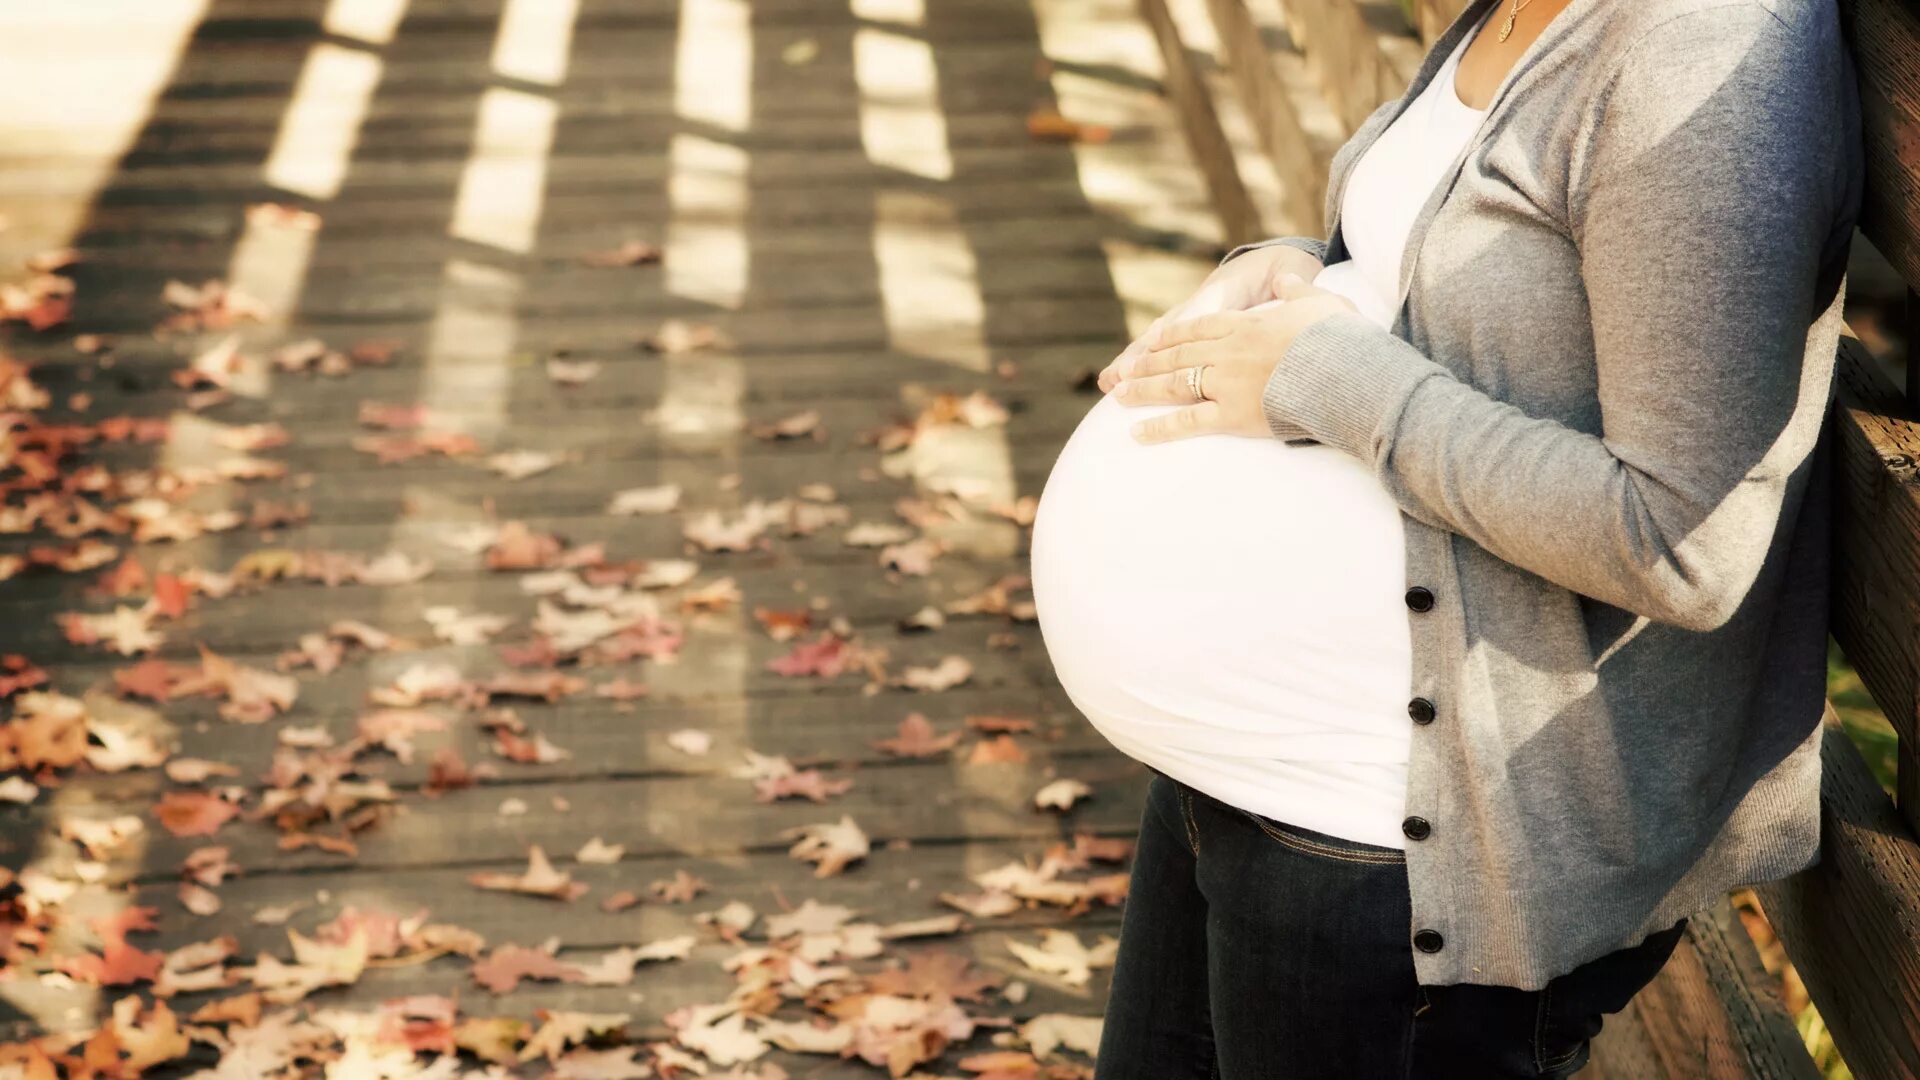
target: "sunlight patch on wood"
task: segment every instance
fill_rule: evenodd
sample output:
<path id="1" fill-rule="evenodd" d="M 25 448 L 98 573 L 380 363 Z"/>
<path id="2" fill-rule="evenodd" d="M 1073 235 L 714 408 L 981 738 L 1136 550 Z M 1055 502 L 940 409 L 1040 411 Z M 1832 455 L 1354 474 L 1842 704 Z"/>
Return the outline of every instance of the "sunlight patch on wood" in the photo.
<path id="1" fill-rule="evenodd" d="M 1214 268 L 1209 261 L 1110 238 L 1101 244 L 1126 320 L 1129 340 L 1144 333 L 1153 320 L 1194 293 Z"/>
<path id="2" fill-rule="evenodd" d="M 664 259 L 668 292 L 736 311 L 741 307 L 747 287 L 749 260 L 746 232 L 748 155 L 742 149 L 693 135 L 675 135 L 670 146 L 669 199 L 672 215 L 668 225 Z"/>
<path id="3" fill-rule="evenodd" d="M 564 81 L 567 71 L 573 30 L 578 10 L 578 0 L 508 0 L 494 48 L 491 66 L 498 74 L 532 83 L 556 87 Z"/>
<path id="4" fill-rule="evenodd" d="M 54 188 L 34 183 L 0 198 L 0 214 L 9 226 L 0 232 L 0 264 L 13 269 L 33 253 L 69 245 L 77 236 L 97 196 L 140 131 L 206 8 L 206 0 L 87 0 L 83 3 L 48 3 L 41 0 L 0 0 L 0 110 L 0 175 L 15 176 L 57 161 L 62 179 Z"/>
<path id="5" fill-rule="evenodd" d="M 229 286 L 269 308 L 258 331 L 245 335 L 250 339 L 281 331 L 288 325 L 299 303 L 317 236 L 315 228 L 298 223 L 250 216 L 233 252 L 227 277 Z M 257 397 L 265 392 L 265 364 L 243 371 L 236 381 L 260 379 L 259 385 L 240 391 Z"/>
<path id="6" fill-rule="evenodd" d="M 925 20 L 925 9 L 924 0 L 851 0 L 851 13 L 858 19 L 866 21 L 883 22 L 915 27 L 922 26 Z"/>
<path id="7" fill-rule="evenodd" d="M 977 261 L 949 199 L 914 191 L 883 190 L 876 194 L 874 243 L 890 349 L 976 371 L 989 370 L 989 354 L 984 337 L 985 306 L 980 293 Z"/>
<path id="8" fill-rule="evenodd" d="M 1079 72 L 1111 70 L 1130 72 L 1157 85 L 1165 76 L 1157 45 L 1130 0 L 1032 0 L 1044 54 L 1055 63 L 1049 78 L 1061 112 L 1071 120 L 1112 127 L 1112 140 L 1102 143 L 1076 142 L 1071 147 L 1083 191 L 1094 208 L 1143 228 L 1183 234 L 1199 242 L 1219 244 L 1225 237 L 1204 181 L 1192 160 L 1170 104 L 1150 90 Z"/>
<path id="9" fill-rule="evenodd" d="M 749 286 L 749 154 L 739 146 L 682 132 L 669 145 L 668 199 L 670 210 L 663 255 L 667 293 L 733 311 L 743 307 Z M 747 367 L 733 351 L 725 349 L 662 357 L 665 384 L 650 419 L 660 432 L 661 448 L 651 483 L 677 483 L 686 494 L 686 511 L 736 514 L 744 501 L 736 481 L 742 469 Z M 740 0 L 682 0 L 676 56 L 676 115 L 729 131 L 746 132 L 753 112 L 753 45 L 750 9 Z M 746 690 L 753 676 L 753 626 L 740 603 L 718 611 L 681 616 L 686 645 L 672 661 L 648 664 L 648 682 L 657 697 L 725 702 L 701 728 L 714 738 L 716 753 L 737 755 L 751 740 L 751 713 Z M 706 558 L 694 588 L 726 575 L 725 561 Z M 701 807 L 671 807 L 664 819 L 678 823 Z"/>
<path id="10" fill-rule="evenodd" d="M 733 132 L 746 132 L 751 119 L 751 86 L 753 55 L 750 7 L 742 0 L 682 0 L 675 70 L 677 115 Z"/>
<path id="11" fill-rule="evenodd" d="M 505 430 L 512 355 L 517 339 L 516 307 L 523 290 L 522 276 L 512 271 L 454 258 L 445 265 L 440 296 L 426 345 L 421 403 L 431 411 L 445 401 L 458 400 L 461 404 L 460 428 L 486 444 Z"/>
<path id="12" fill-rule="evenodd" d="M 454 237 L 517 254 L 530 253 L 537 233 L 544 197 L 547 160 L 558 115 L 557 105 L 547 98 L 512 89 L 490 87 L 482 97 L 474 147 L 462 173 L 450 234 Z"/>
<path id="13" fill-rule="evenodd" d="M 329 199 L 338 194 L 370 100 L 381 74 L 381 59 L 369 53 L 329 43 L 316 44 L 308 55 L 264 170 L 267 184 L 314 199 Z"/>
<path id="14" fill-rule="evenodd" d="M 951 180 L 953 168 L 944 118 L 939 105 L 937 72 L 931 46 L 922 40 L 878 29 L 860 28 L 853 39 L 855 77 L 861 93 L 860 118 L 862 141 L 867 157 L 877 165 L 933 180 Z"/>
<path id="15" fill-rule="evenodd" d="M 323 21 L 323 28 L 327 34 L 360 40 L 372 45 L 384 45 L 390 43 L 407 7 L 408 0 L 331 0 Z"/>

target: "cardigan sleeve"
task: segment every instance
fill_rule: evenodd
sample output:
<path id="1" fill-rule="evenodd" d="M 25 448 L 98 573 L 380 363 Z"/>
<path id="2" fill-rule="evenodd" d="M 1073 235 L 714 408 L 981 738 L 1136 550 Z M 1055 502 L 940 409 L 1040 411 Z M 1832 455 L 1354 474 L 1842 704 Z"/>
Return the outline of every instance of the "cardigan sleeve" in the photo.
<path id="1" fill-rule="evenodd" d="M 1327 241 L 1307 236 L 1285 236 L 1240 245 L 1230 250 L 1221 261 L 1222 264 L 1246 252 L 1260 248 L 1278 245 L 1295 247 L 1305 251 L 1324 263 L 1328 247 Z"/>
<path id="2" fill-rule="evenodd" d="M 1274 434 L 1291 443 L 1322 442 L 1358 455 L 1410 517 L 1469 537 L 1494 555 L 1566 588 L 1659 622 L 1705 632 L 1730 620 L 1755 581 L 1781 518 L 1789 477 L 1813 449 L 1831 388 L 1806 362 L 1818 275 L 1834 234 L 1849 237 L 1856 208 L 1845 196 L 1850 144 L 1832 43 L 1786 28 L 1758 3 L 1727 5 L 1676 16 L 1636 42 L 1616 68 L 1584 155 L 1574 155 L 1568 221 L 1590 307 L 1602 431 L 1598 435 L 1530 414 L 1468 385 L 1412 345 L 1354 312 L 1339 312 L 1310 324 L 1293 340 L 1266 384 L 1263 405 Z M 1712 20 L 1681 29 L 1679 19 Z"/>

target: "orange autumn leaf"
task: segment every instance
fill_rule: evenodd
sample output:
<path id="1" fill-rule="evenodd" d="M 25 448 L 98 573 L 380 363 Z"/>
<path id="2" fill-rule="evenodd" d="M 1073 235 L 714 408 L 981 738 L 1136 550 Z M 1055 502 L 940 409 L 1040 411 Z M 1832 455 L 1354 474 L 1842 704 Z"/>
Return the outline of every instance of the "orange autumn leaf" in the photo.
<path id="1" fill-rule="evenodd" d="M 1073 121 L 1052 108 L 1042 107 L 1034 109 L 1028 116 L 1027 125 L 1030 136 L 1038 141 L 1087 143 L 1091 144 L 1106 143 L 1111 137 L 1111 130 L 1108 126 Z"/>
<path id="2" fill-rule="evenodd" d="M 239 808 L 229 801 L 207 792 L 195 791 L 169 791 L 154 809 L 155 817 L 176 837 L 201 836 L 213 835 L 227 822 L 239 813 Z"/>
<path id="3" fill-rule="evenodd" d="M 913 712 L 900 722 L 897 735 L 893 738 L 872 740 L 871 745 L 886 753 L 906 757 L 933 757 L 951 750 L 962 739 L 962 732 L 956 731 L 938 735 L 931 723 L 922 713 Z"/>
<path id="4" fill-rule="evenodd" d="M 97 986 L 122 986 L 140 982 L 150 982 L 158 977 L 166 957 L 163 953 L 145 951 L 122 942 L 108 943 L 102 954 L 86 954 L 60 963 L 60 970 L 78 981 Z"/>
<path id="5" fill-rule="evenodd" d="M 975 743 L 969 757 L 969 764 L 1025 763 L 1028 759 L 1028 754 L 1010 735 L 1002 734 L 990 739 L 984 739 Z"/>

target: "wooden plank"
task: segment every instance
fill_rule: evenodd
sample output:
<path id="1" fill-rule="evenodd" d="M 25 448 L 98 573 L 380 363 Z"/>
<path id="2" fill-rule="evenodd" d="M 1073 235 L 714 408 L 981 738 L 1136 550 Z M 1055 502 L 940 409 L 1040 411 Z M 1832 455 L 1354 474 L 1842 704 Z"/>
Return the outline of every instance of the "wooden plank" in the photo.
<path id="1" fill-rule="evenodd" d="M 569 759 L 544 766 L 512 764 L 496 758 L 488 735 L 472 720 L 447 711 L 450 731 L 418 737 L 416 765 L 383 769 L 395 782 L 417 785 L 425 778 L 424 764 L 442 745 L 456 748 L 469 763 L 492 760 L 505 779 L 536 779 L 551 783 L 620 776 L 701 776 L 750 798 L 747 782 L 730 777 L 747 751 L 818 763 L 835 770 L 888 762 L 889 758 L 871 746 L 873 740 L 894 737 L 903 718 L 920 712 L 941 732 L 966 732 L 956 754 L 964 760 L 979 734 L 963 726 L 969 716 L 1010 716 L 1033 720 L 1035 730 L 1016 739 L 1031 752 L 1055 761 L 1112 755 L 1113 751 L 1056 686 L 960 686 L 933 696 L 898 691 L 868 695 L 857 682 L 838 680 L 788 692 L 687 699 L 662 684 L 653 696 L 623 705 L 584 695 L 554 704 L 520 702 L 515 709 L 528 726 L 573 755 Z M 353 738 L 357 717 L 374 709 L 339 680 L 308 681 L 301 700 L 284 724 L 242 725 L 218 720 L 212 701 L 191 701 L 168 706 L 165 716 L 177 727 L 176 757 L 261 763 L 271 762 L 283 726 L 322 729 L 343 744 Z M 696 758 L 672 747 L 667 736 L 686 729 L 704 731 L 712 738 L 712 751 Z M 643 682 L 666 669 L 643 671 Z"/>
<path id="2" fill-rule="evenodd" d="M 1468 0 L 1415 0 L 1417 16 L 1416 23 L 1420 37 L 1429 45 L 1455 20 L 1468 4 Z"/>
<path id="3" fill-rule="evenodd" d="M 686 299 L 663 294 L 657 285 L 659 270 L 639 269 L 624 274 L 586 268 L 568 259 L 541 267 L 541 281 L 525 293 L 515 308 L 522 317 L 565 319 L 579 315 L 624 314 L 637 329 L 688 309 Z M 429 322 L 447 290 L 437 271 L 405 266 L 390 270 L 370 266 L 359 276 L 339 271 L 313 281 L 301 299 L 301 320 L 316 324 L 357 320 Z M 878 306 L 881 291 L 870 257 L 847 251 L 844 236 L 836 249 L 753 251 L 757 268 L 767 271 L 766 284 L 754 289 L 761 308 Z M 1113 293 L 1104 258 L 1097 249 L 1035 253 L 1005 263 L 976 281 L 982 296 L 992 304 L 1065 298 L 1088 301 Z M 115 275 L 91 269 L 78 277 L 80 291 L 88 305 L 156 305 L 144 274 L 134 278 L 132 294 L 116 287 Z M 786 275 L 784 263 L 808 266 L 814 274 Z"/>
<path id="4" fill-rule="evenodd" d="M 764 304 L 737 311 L 703 311 L 689 301 L 676 313 L 717 326 L 732 339 L 737 353 L 788 353 L 799 347 L 809 353 L 835 350 L 877 352 L 890 347 L 883 324 L 869 305 Z M 1040 346 L 1099 340 L 1113 342 L 1116 350 L 1125 344 L 1117 299 L 1102 304 L 1084 295 L 1075 299 L 1007 297 L 986 310 L 990 339 L 1000 346 Z M 598 310 L 550 318 L 535 310 L 518 314 L 519 342 L 521 352 L 538 353 L 564 349 L 633 347 L 669 314 L 660 308 L 650 317 L 623 317 Z M 347 312 L 305 313 L 293 333 L 347 344 L 368 339 L 396 339 L 416 352 L 431 315 L 428 311 L 387 311 L 384 318 Z M 75 305 L 95 332 L 132 336 L 148 333 L 161 315 L 157 301 L 149 310 L 112 309 L 93 303 L 83 291 Z M 809 321 L 805 340 L 796 342 L 794 319 L 804 313 Z M 461 351 L 455 347 L 444 356 L 445 363 L 460 363 Z"/>
<path id="5" fill-rule="evenodd" d="M 1839 11 L 1855 62 L 1865 140 L 1867 180 L 1859 228 L 1912 285 L 1920 285 L 1920 10 L 1901 0 L 1842 0 Z"/>
<path id="6" fill-rule="evenodd" d="M 1015 360 L 1017 375 L 1011 378 L 883 351 L 788 352 L 738 357 L 752 377 L 741 393 L 741 406 L 758 418 L 786 415 L 822 400 L 862 402 L 869 412 L 863 421 L 835 435 L 873 428 L 889 418 L 911 419 L 904 388 L 965 394 L 979 389 L 1021 413 L 1010 426 L 1024 428 L 1026 403 L 1072 398 L 1091 408 L 1098 392 L 1078 390 L 1082 376 L 1103 366 L 1115 353 L 1111 341 L 1066 342 L 1022 349 Z M 493 395 L 504 385 L 512 416 L 584 415 L 621 410 L 638 411 L 657 406 L 674 369 L 700 360 L 669 359 L 625 343 L 567 347 L 566 359 L 601 363 L 601 376 L 578 388 L 559 386 L 549 377 L 541 356 L 530 353 L 494 375 L 501 383 L 446 381 L 435 389 L 435 413 L 451 425 L 486 414 L 499 406 Z M 58 422 L 87 423 L 110 417 L 165 417 L 184 409 L 188 396 L 176 388 L 170 375 L 187 361 L 139 339 L 117 346 L 110 365 L 77 356 L 65 339 L 35 343 L 14 352 L 14 359 L 33 364 L 33 379 L 55 399 L 42 416 Z M 406 404 L 420 396 L 423 370 L 404 350 L 390 366 L 358 368 L 347 378 L 278 374 L 274 384 L 296 391 L 263 399 L 236 396 L 197 415 L 228 425 L 276 420 L 297 430 L 296 445 L 310 433 L 357 426 L 360 401 Z M 84 391 L 88 397 L 85 410 L 67 408 L 68 395 Z"/>
<path id="7" fill-rule="evenodd" d="M 1824 720 L 1821 861 L 1799 875 L 1754 887 L 1768 920 L 1785 944 L 1790 960 L 1815 1001 L 1838 1049 L 1858 1077 L 1887 1077 L 1920 1075 L 1920 841 L 1888 800 L 1828 704 Z"/>
<path id="8" fill-rule="evenodd" d="M 320 991 L 308 999 L 314 1007 L 372 1010 L 392 998 L 458 992 L 463 1017 L 512 1016 L 532 1021 L 540 1009 L 629 1014 L 628 1040 L 661 1039 L 671 1034 L 662 1018 L 681 1006 L 721 1002 L 739 985 L 735 976 L 720 965 L 760 940 L 729 946 L 697 923 L 681 933 L 695 933 L 700 940 L 686 960 L 640 965 L 631 983 L 612 987 L 544 982 L 525 982 L 508 995 L 495 996 L 472 982 L 470 961 L 453 955 L 417 963 L 371 969 L 351 986 Z M 902 961 L 924 951 L 944 951 L 963 955 L 1003 982 L 1022 981 L 1033 991 L 1032 998 L 1015 1006 L 994 995 L 969 1010 L 977 1015 L 1008 1017 L 1020 1022 L 1048 1011 L 1098 1017 L 1112 972 L 1101 968 L 1086 986 L 1073 987 L 1024 967 L 1006 943 L 1038 944 L 1040 924 L 1009 924 L 990 924 L 950 937 L 890 943 L 888 955 Z M 820 1072 L 826 1059 L 773 1053 L 757 1062 L 786 1062 L 793 1076 L 871 1079 L 886 1073 L 860 1063 L 843 1071 Z M 559 916 L 571 925 L 575 911 L 593 904 L 592 895 L 563 910 L 522 911 L 520 932 L 495 939 L 499 943 L 540 945 L 537 929 Z M 1097 912 L 1063 926 L 1092 946 L 1101 936 L 1118 936 L 1118 920 L 1109 913 Z M 590 962 L 609 949 L 653 939 L 638 936 L 603 947 L 577 948 L 565 941 L 559 957 L 571 963 Z M 989 1051 L 991 1028 L 984 1028 L 975 1038 L 943 1059 L 951 1065 L 961 1054 Z M 181 995 L 172 1006 L 188 1012 L 216 995 Z M 868 960 L 848 965 L 863 973 L 881 971 L 886 961 Z M 271 952 L 285 959 L 289 951 L 284 932 Z"/>
<path id="9" fill-rule="evenodd" d="M 187 162 L 172 160 L 131 168 L 117 175 L 113 197 L 124 200 L 127 192 L 180 195 L 190 191 L 214 198 L 242 196 L 269 200 L 276 196 L 261 180 L 257 162 Z M 656 153 L 572 151 L 557 146 L 547 161 L 549 183 L 554 191 L 595 192 L 616 200 L 637 186 L 665 183 L 671 164 Z M 852 182 L 874 182 L 894 177 L 857 150 L 773 148 L 753 151 L 755 186 L 827 188 Z M 366 195 L 402 197 L 423 187 L 450 191 L 464 166 L 465 155 L 423 157 L 397 152 L 375 158 L 355 159 L 351 182 Z M 1067 147 L 1040 143 L 954 148 L 955 164 L 988 179 L 1012 179 L 1053 172 L 1066 174 L 1073 164 Z M 14 169 L 0 176 L 0 197 L 16 198 L 62 192 L 88 179 L 84 165 L 57 160 Z"/>
<path id="10" fill-rule="evenodd" d="M 1920 593 L 1920 433 L 1920 425 L 1908 413 L 1899 390 L 1887 382 L 1858 339 L 1842 336 L 1833 417 L 1833 572 L 1832 633 L 1900 738 L 1901 805 L 1910 825 L 1920 821 L 1920 790 L 1916 790 L 1915 749 L 1920 743 Z"/>
<path id="11" fill-rule="evenodd" d="M 1209 89 L 1164 0 L 1139 0 L 1140 13 L 1152 30 L 1167 70 L 1166 91 L 1180 118 L 1180 125 L 1198 167 L 1207 183 L 1228 244 L 1235 245 L 1261 238 L 1267 231 L 1240 174 L 1237 158 L 1223 127 Z"/>
<path id="12" fill-rule="evenodd" d="M 907 762 L 858 768 L 852 790 L 823 804 L 791 799 L 763 805 L 730 785 L 717 785 L 706 777 L 650 777 L 643 780 L 583 780 L 564 783 L 487 782 L 431 800 L 407 799 L 410 809 L 359 835 L 360 855 L 351 860 L 309 848 L 295 853 L 276 850 L 277 832 L 266 824 L 237 819 L 213 837 L 175 838 L 155 829 L 145 853 L 146 876 L 157 883 L 176 878 L 181 859 L 209 842 L 225 845 L 250 875 L 289 874 L 351 865 L 361 872 L 427 866 L 466 868 L 525 865 L 529 844 L 554 854 L 576 851 L 594 836 L 625 845 L 633 858 L 663 856 L 710 857 L 788 851 L 791 829 L 853 817 L 873 843 L 863 870 L 886 877 L 896 841 L 914 845 L 985 840 L 1046 842 L 1083 830 L 1103 835 L 1129 835 L 1137 826 L 1147 770 L 1118 754 L 1049 762 L 1039 758 L 1023 764 L 970 765 L 954 762 Z M 139 812 L 150 805 L 164 779 L 145 772 L 91 787 L 91 813 Z M 1066 813 L 1036 810 L 1030 801 L 1034 792 L 1060 774 L 1087 782 L 1094 792 Z M 43 808 L 7 811 L 8 835 L 30 835 L 50 826 Z M 506 799 L 521 799 L 529 812 L 503 816 L 498 809 Z M 571 807 L 562 813 L 551 808 L 556 795 Z"/>
<path id="13" fill-rule="evenodd" d="M 404 915 L 426 908 L 435 920 L 480 932 L 490 942 L 537 944 L 545 935 L 542 921 L 561 914 L 567 920 L 564 947 L 568 952 L 606 949 L 690 933 L 705 942 L 712 934 L 696 917 L 737 899 L 765 917 L 808 901 L 851 908 L 858 920 L 900 921 L 956 912 L 937 898 L 943 892 L 966 893 L 979 891 L 971 877 L 1024 859 L 1036 865 L 1054 839 L 926 844 L 884 853 L 908 871 L 897 877 L 868 873 L 858 863 L 840 875 L 817 879 L 811 866 L 780 852 L 758 852 L 736 857 L 699 857 L 672 851 L 624 854 L 613 865 L 581 864 L 571 851 L 548 852 L 553 862 L 592 890 L 573 903 L 480 889 L 470 885 L 468 868 L 394 868 L 375 873 L 351 865 L 301 874 L 241 874 L 218 887 L 230 917 L 241 955 L 287 949 L 285 928 L 253 922 L 250 914 L 264 908 L 297 908 L 287 925 L 308 934 L 349 906 Z M 672 904 L 651 900 L 619 912 L 607 913 L 598 901 L 625 890 L 647 896 L 651 884 L 684 869 L 710 886 L 691 902 Z M 1116 910 L 1095 908 L 1088 920 L 1065 918 L 1059 908 L 1034 906 L 998 919 L 970 919 L 977 927 L 1021 931 L 1052 925 L 1074 928 L 1090 921 L 1109 933 Z M 176 948 L 200 939 L 207 927 L 201 921 L 167 917 L 156 934 L 138 939 L 143 948 Z M 1103 864 L 1063 876 L 1069 880 L 1124 870 L 1125 865 Z M 161 885 L 141 900 L 169 908 L 174 902 Z M 681 969 L 685 978 L 704 963 L 696 959 Z M 701 949 L 704 959 L 726 954 L 723 948 Z M 750 931 L 755 939 L 765 935 L 762 925 Z"/>
<path id="14" fill-rule="evenodd" d="M 191 198 L 175 190 L 146 188 L 103 192 L 78 243 L 83 251 L 107 245 L 168 245 L 234 238 L 242 227 L 244 206 Z M 1046 217 L 1101 221 L 1123 235 L 1157 237 L 1160 246 L 1199 242 L 1177 233 L 1146 231 L 1123 220 L 1087 210 L 1076 178 L 1043 175 L 990 178 L 941 192 L 970 226 L 986 221 Z M 324 237 L 384 238 L 399 230 L 444 238 L 449 206 L 445 192 L 385 191 L 376 197 L 347 199 L 324 207 Z M 814 226 L 870 226 L 873 212 L 871 198 L 859 198 L 857 190 L 809 188 L 756 189 L 752 222 L 760 230 Z M 621 194 L 615 201 L 603 190 L 549 191 L 542 215 L 543 224 L 583 226 L 654 224 L 666 221 L 669 211 L 665 193 L 642 188 Z M 262 190 L 246 196 L 268 202 L 283 196 Z"/>
<path id="15" fill-rule="evenodd" d="M 1323 94 L 1346 132 L 1354 131 L 1382 101 L 1398 96 L 1405 85 L 1382 97 L 1382 88 L 1387 84 L 1386 67 L 1376 38 L 1356 0 L 1283 0 L 1288 28 Z"/>
<path id="16" fill-rule="evenodd" d="M 1644 1015 L 1649 1009 L 1644 996 L 1637 997 L 1620 1013 L 1606 1019 L 1599 1035 L 1594 1038 L 1588 1065 L 1577 1074 L 1578 1080 L 1684 1080 L 1678 1077 L 1669 1077 L 1662 1067 L 1647 1032 Z"/>
<path id="17" fill-rule="evenodd" d="M 406 228 L 406 243 L 345 243 L 380 237 L 396 241 L 391 218 L 377 231 L 362 224 L 346 233 L 343 220 L 328 214 L 309 265 L 315 271 L 361 270 L 373 274 L 437 272 L 448 258 L 469 256 L 472 247 L 445 236 L 444 222 L 423 221 Z M 1058 259 L 1100 254 L 1102 241 L 1125 238 L 1133 231 L 1091 216 L 1077 215 L 1063 220 L 1040 207 L 1013 206 L 993 219 L 963 224 L 976 250 Z M 605 287 L 624 283 L 629 289 L 661 272 L 655 266 L 599 270 L 580 265 L 579 258 L 611 247 L 606 207 L 579 206 L 571 217 L 545 217 L 534 257 L 542 267 L 542 289 L 580 283 Z M 91 233 L 94 245 L 79 250 L 84 262 L 72 275 L 92 287 L 112 287 L 112 273 L 128 268 L 156 270 L 190 282 L 225 274 L 224 253 L 201 245 L 118 244 L 110 234 Z M 833 258 L 849 263 L 848 232 L 871 224 L 871 199 L 863 219 L 852 192 L 839 199 L 847 212 L 831 224 L 756 230 L 752 240 L 756 257 Z M 614 229 L 618 239 L 658 236 L 668 213 L 664 204 L 639 205 L 629 202 Z M 1210 255 L 1218 245 L 1192 243 L 1193 254 Z M 1162 243 L 1179 244 L 1182 238 L 1168 236 Z"/>
<path id="18" fill-rule="evenodd" d="M 450 605 L 464 612 L 486 612 L 530 618 L 535 612 L 535 599 L 525 594 L 515 575 L 462 576 L 437 573 L 413 584 L 389 586 L 283 584 L 208 602 L 159 627 L 168 640 L 154 655 L 186 658 L 196 656 L 195 642 L 222 653 L 267 645 L 292 649 L 302 634 L 319 631 L 335 621 L 387 612 L 375 620 L 391 632 L 432 641 L 429 628 L 416 614 L 429 606 Z M 799 561 L 776 558 L 703 559 L 704 581 L 726 576 L 734 578 L 750 603 L 801 605 L 815 595 L 825 595 L 834 601 L 830 611 L 861 625 L 890 625 L 925 606 L 971 597 L 1017 569 L 1010 561 L 942 561 L 935 577 L 903 577 L 889 583 L 876 565 L 864 564 L 810 568 Z M 8 636 L 7 649 L 47 658 L 72 654 L 50 616 L 52 605 L 22 603 L 8 612 L 17 621 Z M 917 636 L 901 643 L 905 656 L 937 647 L 937 639 Z M 526 638 L 525 622 L 517 620 L 517 627 L 495 639 L 504 643 Z M 630 558 L 636 554 L 615 548 L 609 557 Z M 768 649 L 763 659 L 771 659 L 786 650 Z M 671 615 L 672 597 L 662 602 Z"/>
<path id="19" fill-rule="evenodd" d="M 1427 49 L 1399 0 L 1354 0 L 1381 56 L 1377 69 L 1380 80 L 1375 100 L 1381 102 L 1398 98 L 1408 88 Z"/>
<path id="20" fill-rule="evenodd" d="M 1296 105 L 1275 72 L 1261 29 L 1241 0 L 1208 0 L 1207 7 L 1224 54 L 1226 70 L 1264 150 L 1279 176 L 1282 192 L 1281 216 L 1303 234 L 1316 235 L 1323 230 L 1327 164 L 1304 129 Z"/>
<path id="21" fill-rule="evenodd" d="M 1663 971 L 1636 999 L 1638 1018 L 1661 1069 L 1657 1072 L 1622 1073 L 1631 1076 L 1664 1076 L 1682 1080 L 1742 1080 L 1762 1078 L 1818 1080 L 1819 1074 L 1779 996 L 1775 981 L 1766 971 L 1729 900 L 1725 898 L 1690 919 L 1688 929 Z"/>

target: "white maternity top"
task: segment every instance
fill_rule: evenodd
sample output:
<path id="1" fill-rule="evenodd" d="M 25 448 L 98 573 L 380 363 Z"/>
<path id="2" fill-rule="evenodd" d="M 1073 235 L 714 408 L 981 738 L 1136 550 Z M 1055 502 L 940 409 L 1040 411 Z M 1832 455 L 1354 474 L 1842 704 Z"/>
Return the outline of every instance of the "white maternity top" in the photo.
<path id="1" fill-rule="evenodd" d="M 1412 680 L 1402 524 L 1398 506 L 1359 460 L 1334 448 L 1231 435 L 1209 435 L 1148 446 L 1132 439 L 1130 425 L 1178 406 L 1123 406 L 1103 396 L 1072 434 L 1044 485 L 1032 531 L 1031 580 L 1042 635 L 1060 683 L 1076 706 L 1117 749 L 1198 790 L 1254 813 L 1363 843 L 1402 848 Z M 1395 320 L 1401 259 L 1412 222 L 1439 179 L 1486 115 L 1459 100 L 1452 75 L 1469 34 L 1425 90 L 1357 161 L 1342 199 L 1342 231 L 1351 258 L 1325 267 L 1313 283 L 1351 299 L 1362 313 L 1387 328 Z"/>

